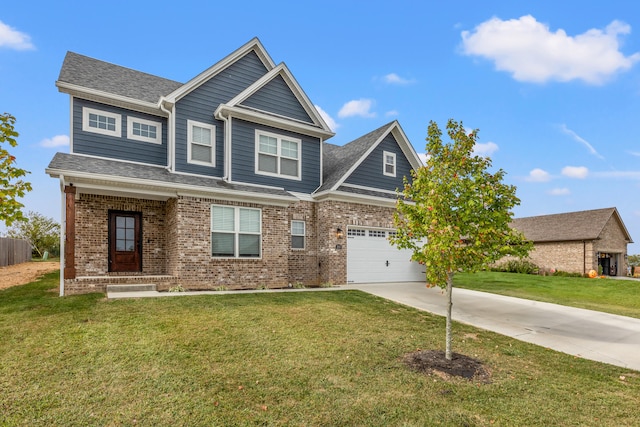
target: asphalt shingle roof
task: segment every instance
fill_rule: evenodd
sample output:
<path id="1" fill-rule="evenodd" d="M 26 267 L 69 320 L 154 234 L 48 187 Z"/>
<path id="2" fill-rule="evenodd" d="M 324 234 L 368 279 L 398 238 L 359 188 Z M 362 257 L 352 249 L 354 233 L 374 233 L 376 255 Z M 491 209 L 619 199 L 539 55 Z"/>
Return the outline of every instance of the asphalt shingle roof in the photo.
<path id="1" fill-rule="evenodd" d="M 237 191 L 243 193 L 251 193 L 293 198 L 291 194 L 282 189 L 264 187 L 250 186 L 226 182 L 218 178 L 171 173 L 163 167 L 129 163 L 125 162 L 57 152 L 47 168 L 48 173 L 56 171 L 90 174 L 127 178 L 134 182 L 138 180 L 150 180 L 158 183 L 181 185 L 200 187 L 215 191 L 216 190 Z"/>
<path id="2" fill-rule="evenodd" d="M 58 81 L 108 93 L 122 96 L 146 102 L 157 103 L 161 96 L 166 96 L 184 84 L 106 62 L 72 52 L 67 52 L 59 76 Z"/>
<path id="3" fill-rule="evenodd" d="M 510 225 L 524 234 L 527 239 L 536 242 L 591 240 L 597 239 L 602 232 L 605 226 L 614 213 L 617 212 L 615 208 L 606 208 L 602 209 L 557 214 L 520 218 L 515 218 Z M 624 224 L 621 225 L 625 233 Z"/>

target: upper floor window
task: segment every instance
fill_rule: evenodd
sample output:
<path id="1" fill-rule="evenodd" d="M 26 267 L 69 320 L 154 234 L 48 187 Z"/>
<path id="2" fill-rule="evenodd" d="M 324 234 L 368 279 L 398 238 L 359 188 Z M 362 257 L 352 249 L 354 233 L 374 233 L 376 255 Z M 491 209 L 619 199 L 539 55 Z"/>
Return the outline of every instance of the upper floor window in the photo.
<path id="1" fill-rule="evenodd" d="M 95 109 L 86 107 L 83 107 L 83 125 L 82 127 L 83 131 L 91 132 L 116 137 L 121 137 L 121 115 L 114 113 Z"/>
<path id="2" fill-rule="evenodd" d="M 188 129 L 187 133 L 188 141 L 188 162 L 190 163 L 208 166 L 215 166 L 215 126 L 199 122 L 188 120 L 187 123 Z"/>
<path id="3" fill-rule="evenodd" d="M 305 221 L 293 220 L 291 223 L 291 245 L 292 249 L 305 249 Z"/>
<path id="4" fill-rule="evenodd" d="M 300 156 L 301 140 L 285 136 L 268 133 L 256 130 L 256 173 L 258 174 L 275 176 L 290 179 L 301 179 L 301 165 Z"/>
<path id="5" fill-rule="evenodd" d="M 259 258 L 261 254 L 261 209 L 247 208 L 217 205 L 211 205 L 211 238 L 212 240 L 211 253 L 213 257 L 250 258 Z"/>
<path id="6" fill-rule="evenodd" d="M 383 153 L 384 163 L 383 175 L 387 176 L 396 177 L 396 155 L 397 154 L 385 151 Z"/>
<path id="7" fill-rule="evenodd" d="M 128 139 L 161 144 L 162 124 L 159 122 L 151 121 L 130 116 L 128 117 L 127 134 Z"/>

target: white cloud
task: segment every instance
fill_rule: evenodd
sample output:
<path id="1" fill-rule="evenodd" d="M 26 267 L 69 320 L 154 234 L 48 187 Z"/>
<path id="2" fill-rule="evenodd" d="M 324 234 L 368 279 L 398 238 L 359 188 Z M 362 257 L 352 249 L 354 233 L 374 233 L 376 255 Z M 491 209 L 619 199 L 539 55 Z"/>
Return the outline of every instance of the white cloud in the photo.
<path id="1" fill-rule="evenodd" d="M 389 110 L 391 111 L 387 111 L 385 114 L 386 117 L 395 117 L 399 115 L 399 112 L 396 110 Z"/>
<path id="2" fill-rule="evenodd" d="M 620 50 L 619 36 L 630 34 L 631 26 L 619 21 L 613 21 L 604 29 L 591 29 L 575 36 L 570 36 L 562 29 L 552 32 L 548 25 L 539 22 L 529 14 L 520 18 L 504 21 L 495 17 L 478 25 L 473 31 L 461 32 L 463 54 L 480 56 L 494 61 L 497 70 L 510 72 L 515 80 L 527 82 L 542 83 L 552 80 L 564 82 L 574 80 L 581 80 L 590 84 L 602 84 L 613 74 L 630 69 L 640 58 L 640 53 L 635 53 L 627 57 Z"/>
<path id="3" fill-rule="evenodd" d="M 411 79 L 407 79 L 399 76 L 399 75 L 395 73 L 392 73 L 388 74 L 383 77 L 383 81 L 389 84 L 404 85 L 411 84 L 415 82 L 415 80 Z"/>
<path id="4" fill-rule="evenodd" d="M 570 190 L 566 188 L 556 188 L 547 192 L 547 194 L 554 196 L 561 196 L 570 195 Z"/>
<path id="5" fill-rule="evenodd" d="M 541 169 L 537 168 L 534 168 L 536 169 L 531 170 L 526 180 L 530 182 L 546 182 L 552 179 L 549 173 Z"/>
<path id="6" fill-rule="evenodd" d="M 339 126 L 339 124 L 327 113 L 320 106 L 316 105 L 314 105 L 320 115 L 332 131 L 335 131 Z"/>
<path id="7" fill-rule="evenodd" d="M 495 152 L 499 149 L 498 145 L 493 142 L 488 142 L 486 143 L 476 143 L 473 148 L 473 153 L 480 156 L 485 157 L 491 156 Z"/>
<path id="8" fill-rule="evenodd" d="M 69 136 L 65 135 L 58 135 L 51 138 L 47 138 L 41 141 L 39 145 L 46 148 L 51 148 L 64 146 L 68 146 L 70 141 Z"/>
<path id="9" fill-rule="evenodd" d="M 35 47 L 31 42 L 30 36 L 15 29 L 7 25 L 0 21 L 0 47 L 6 47 L 11 49 L 20 50 L 28 50 L 35 49 Z"/>
<path id="10" fill-rule="evenodd" d="M 604 160 L 604 157 L 598 153 L 596 149 L 587 141 L 581 137 L 572 130 L 567 128 L 565 124 L 561 124 L 561 129 L 564 133 L 570 136 L 575 140 L 585 146 L 591 154 L 599 158 Z"/>
<path id="11" fill-rule="evenodd" d="M 426 163 L 429 157 L 426 153 L 417 153 L 419 157 L 423 164 L 424 165 L 426 165 Z"/>
<path id="12" fill-rule="evenodd" d="M 606 172 L 596 172 L 592 175 L 595 177 L 602 178 L 629 179 L 640 180 L 640 171 L 610 171 Z"/>
<path id="13" fill-rule="evenodd" d="M 343 106 L 338 113 L 338 117 L 343 118 L 354 116 L 358 116 L 366 118 L 371 118 L 376 117 L 376 113 L 369 110 L 373 107 L 375 102 L 370 99 L 360 99 L 358 100 L 352 100 L 343 105 Z"/>
<path id="14" fill-rule="evenodd" d="M 628 151 L 627 152 L 633 156 L 640 157 L 640 152 Z"/>
<path id="15" fill-rule="evenodd" d="M 583 179 L 587 177 L 588 173 L 589 173 L 588 168 L 584 167 L 567 166 L 562 169 L 561 173 L 565 176 L 570 178 Z"/>

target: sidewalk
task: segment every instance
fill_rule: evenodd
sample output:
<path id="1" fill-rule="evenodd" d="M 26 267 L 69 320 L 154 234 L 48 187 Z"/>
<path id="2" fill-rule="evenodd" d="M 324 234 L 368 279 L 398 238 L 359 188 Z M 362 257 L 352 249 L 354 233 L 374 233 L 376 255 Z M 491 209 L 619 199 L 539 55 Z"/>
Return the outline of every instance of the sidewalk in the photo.
<path id="1" fill-rule="evenodd" d="M 640 319 L 599 312 L 463 289 L 454 288 L 452 316 L 453 320 L 528 342 L 580 357 L 640 371 Z M 424 283 L 379 283 L 375 284 L 353 284 L 343 288 L 356 289 L 419 309 L 446 316 L 446 296 L 440 288 L 426 288 Z"/>

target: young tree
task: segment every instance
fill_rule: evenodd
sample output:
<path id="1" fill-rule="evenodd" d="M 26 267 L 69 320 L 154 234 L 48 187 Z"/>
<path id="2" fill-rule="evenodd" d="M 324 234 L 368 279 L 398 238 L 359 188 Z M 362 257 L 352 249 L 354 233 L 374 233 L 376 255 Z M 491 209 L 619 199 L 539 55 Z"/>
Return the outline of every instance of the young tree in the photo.
<path id="1" fill-rule="evenodd" d="M 59 254 L 59 247 L 60 225 L 53 219 L 38 213 L 29 211 L 24 221 L 18 221 L 8 230 L 7 235 L 8 237 L 27 240 L 31 243 L 32 247 L 41 258 L 46 250 L 54 254 Z"/>
<path id="2" fill-rule="evenodd" d="M 447 132 L 452 142 L 448 144 L 443 143 L 441 130 L 435 122 L 430 122 L 427 140 L 427 165 L 412 172 L 412 181 L 405 179 L 404 188 L 398 201 L 395 222 L 399 232 L 389 240 L 398 247 L 411 249 L 413 253 L 412 259 L 426 265 L 427 287 L 438 286 L 446 289 L 447 299 L 446 344 L 446 358 L 451 361 L 451 316 L 453 277 L 456 272 L 475 272 L 508 255 L 521 257 L 527 254 L 531 247 L 521 234 L 509 226 L 512 219 L 512 208 L 520 203 L 516 195 L 516 188 L 502 183 L 505 172 L 501 169 L 494 173 L 490 173 L 491 160 L 472 153 L 477 137 L 477 129 L 468 134 L 461 123 L 450 119 L 447 124 Z"/>
<path id="3" fill-rule="evenodd" d="M 1 145 L 7 141 L 12 148 L 18 144 L 15 138 L 19 135 L 14 129 L 15 118 L 6 112 L 0 116 L 0 220 L 4 221 L 7 226 L 11 226 L 14 221 L 20 221 L 25 219 L 22 213 L 23 204 L 17 201 L 17 197 L 24 197 L 26 192 L 31 191 L 31 184 L 20 179 L 30 172 L 15 166 L 16 159 Z"/>

